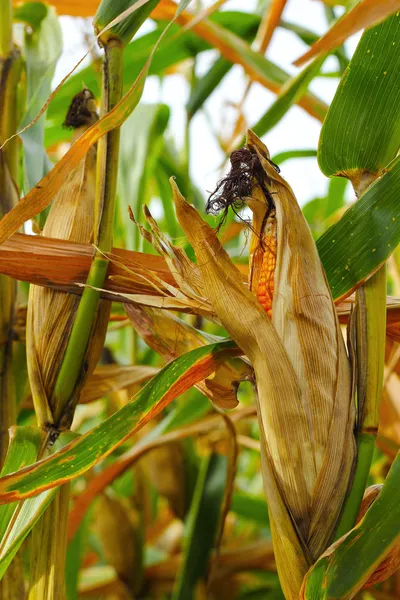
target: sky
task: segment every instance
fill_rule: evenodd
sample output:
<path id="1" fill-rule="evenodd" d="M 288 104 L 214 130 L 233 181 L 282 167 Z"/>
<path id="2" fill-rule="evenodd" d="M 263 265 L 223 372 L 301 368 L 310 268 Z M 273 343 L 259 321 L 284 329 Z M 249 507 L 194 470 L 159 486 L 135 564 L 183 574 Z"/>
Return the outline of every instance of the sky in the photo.
<path id="1" fill-rule="evenodd" d="M 191 151 L 191 178 L 206 197 L 215 187 L 216 181 L 221 178 L 224 156 L 213 134 L 213 130 L 221 131 L 222 124 L 227 132 L 236 119 L 237 112 L 232 105 L 240 101 L 247 79 L 241 66 L 235 65 L 223 82 L 212 95 L 206 105 L 207 116 L 200 111 L 192 120 L 190 141 Z M 322 124 L 297 106 L 293 106 L 281 121 L 263 139 L 272 154 L 291 149 L 316 149 Z M 177 74 L 165 78 L 162 85 L 155 76 L 147 80 L 142 102 L 152 103 L 156 99 L 169 105 L 171 109 L 169 133 L 179 147 L 183 147 L 185 114 L 185 103 L 188 97 L 189 88 L 183 77 Z M 286 161 L 282 167 L 282 174 L 290 183 L 301 205 L 313 198 L 326 195 L 328 180 L 319 170 L 316 160 L 311 158 Z M 69 17 L 61 17 L 64 46 L 63 53 L 57 67 L 54 79 L 55 86 L 85 52 L 84 32 L 90 32 L 90 22 Z M 293 75 L 299 71 L 291 63 L 308 48 L 292 33 L 279 28 L 275 32 L 266 54 L 267 58 Z M 327 27 L 323 4 L 317 0 L 288 0 L 283 16 L 286 21 L 305 26 L 318 34 L 325 32 Z M 274 101 L 275 96 L 258 83 L 253 83 L 244 107 L 244 114 L 251 127 Z M 338 83 L 337 78 L 319 78 L 311 83 L 310 90 L 329 104 L 334 96 Z M 256 6 L 258 0 L 227 0 L 223 9 L 249 11 Z M 201 77 L 216 56 L 215 50 L 201 54 L 197 67 L 197 72 Z M 336 70 L 337 66 L 335 59 L 331 57 L 324 63 L 324 71 Z M 359 37 L 354 35 L 347 43 L 348 55 L 353 52 Z M 202 0 L 203 7 L 213 4 L 214 0 Z M 152 25 L 146 24 L 141 31 L 145 32 Z"/>

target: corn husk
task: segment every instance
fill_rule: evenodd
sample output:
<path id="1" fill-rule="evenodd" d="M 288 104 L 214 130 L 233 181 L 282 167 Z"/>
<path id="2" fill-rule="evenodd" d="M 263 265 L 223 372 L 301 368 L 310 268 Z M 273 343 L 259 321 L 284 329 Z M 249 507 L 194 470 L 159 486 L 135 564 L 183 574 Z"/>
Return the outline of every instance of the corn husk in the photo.
<path id="1" fill-rule="evenodd" d="M 167 361 L 171 360 L 184 353 L 209 343 L 214 340 L 208 338 L 204 333 L 197 330 L 182 320 L 162 310 L 134 304 L 130 305 L 126 304 L 125 309 L 132 324 L 142 339 L 146 341 L 147 345 L 157 352 Z M 214 403 L 218 408 L 227 409 L 235 408 L 238 404 L 236 393 L 236 383 L 248 379 L 252 373 L 251 366 L 240 358 L 233 358 L 221 364 L 213 375 L 203 381 L 196 384 L 196 388 Z"/>
<path id="2" fill-rule="evenodd" d="M 57 406 L 52 394 L 68 343 L 79 301 L 78 297 L 53 290 L 32 285 L 30 289 L 27 319 L 27 347 L 28 369 L 34 405 L 38 420 L 41 425 L 52 424 L 59 425 L 61 417 L 57 418 Z M 54 199 L 43 230 L 43 236 L 69 240 L 79 243 L 88 243 L 92 241 L 94 222 L 94 208 L 96 165 L 96 148 L 91 148 L 76 169 L 71 171 L 63 186 Z M 76 405 L 87 375 L 93 371 L 101 352 L 108 320 L 110 302 L 101 301 L 98 308 L 92 334 L 82 367 L 82 372 L 69 403 L 72 408 Z M 74 99 L 67 116 L 67 123 L 75 127 L 73 142 L 97 119 L 93 97 L 86 89 L 85 90 Z M 72 419 L 74 409 L 70 409 L 63 425 L 68 427 Z M 86 92 L 91 96 L 85 97 Z"/>
<path id="3" fill-rule="evenodd" d="M 302 580 L 309 567 L 331 542 L 352 474 L 355 452 L 353 432 L 355 415 L 349 362 L 331 295 L 312 236 L 291 189 L 270 163 L 268 150 L 250 131 L 247 147 L 260 161 L 276 209 L 278 246 L 274 283 L 275 289 L 271 321 L 243 280 L 240 273 L 230 260 L 213 231 L 192 206 L 188 205 L 173 182 L 172 186 L 178 219 L 195 251 L 197 262 L 192 282 L 190 269 L 185 266 L 186 285 L 208 301 L 222 324 L 252 362 L 257 382 L 257 404 L 260 425 L 263 475 L 270 516 L 277 567 L 286 598 L 298 598 Z M 261 213 L 266 211 L 265 201 L 256 186 L 249 201 L 250 208 Z"/>

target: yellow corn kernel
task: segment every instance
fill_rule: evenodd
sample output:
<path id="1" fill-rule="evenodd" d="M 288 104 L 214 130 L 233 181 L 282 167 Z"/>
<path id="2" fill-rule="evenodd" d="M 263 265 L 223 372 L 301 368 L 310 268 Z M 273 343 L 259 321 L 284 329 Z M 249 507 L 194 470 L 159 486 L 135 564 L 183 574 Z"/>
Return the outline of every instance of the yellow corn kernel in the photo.
<path id="1" fill-rule="evenodd" d="M 274 276 L 276 264 L 277 243 L 276 230 L 276 217 L 274 211 L 268 218 L 265 228 L 262 245 L 263 245 L 263 256 L 256 291 L 256 295 L 259 302 L 267 313 L 269 317 L 272 317 L 272 308 L 274 289 Z"/>

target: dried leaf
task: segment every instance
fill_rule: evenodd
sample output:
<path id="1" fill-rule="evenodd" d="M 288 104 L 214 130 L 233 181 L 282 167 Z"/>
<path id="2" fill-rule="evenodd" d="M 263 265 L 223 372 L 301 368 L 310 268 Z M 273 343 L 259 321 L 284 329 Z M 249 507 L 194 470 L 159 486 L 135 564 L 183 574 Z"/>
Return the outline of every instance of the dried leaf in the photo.
<path id="1" fill-rule="evenodd" d="M 293 65 L 301 66 L 310 59 L 329 52 L 339 46 L 349 37 L 362 29 L 371 27 L 376 25 L 395 12 L 400 9 L 400 0 L 392 0 L 363 0 L 355 5 L 351 10 L 343 15 L 332 27 L 328 32 L 312 45 L 310 49 L 295 61 Z"/>
<path id="2" fill-rule="evenodd" d="M 124 307 L 135 329 L 151 348 L 157 352 L 167 361 L 171 360 L 188 351 L 211 342 L 203 334 L 176 317 L 160 310 L 133 304 Z M 235 408 L 238 403 L 235 392 L 232 386 L 233 383 L 247 378 L 252 368 L 240 359 L 231 359 L 220 366 L 213 376 L 196 385 L 199 390 L 220 408 L 227 409 Z"/>

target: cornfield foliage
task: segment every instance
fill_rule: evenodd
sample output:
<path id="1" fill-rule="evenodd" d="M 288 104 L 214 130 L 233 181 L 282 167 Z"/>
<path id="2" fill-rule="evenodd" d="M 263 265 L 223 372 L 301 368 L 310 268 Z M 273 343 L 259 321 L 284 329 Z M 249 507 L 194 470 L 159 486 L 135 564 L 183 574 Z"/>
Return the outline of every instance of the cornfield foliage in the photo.
<path id="1" fill-rule="evenodd" d="M 319 0 L 327 22 L 324 36 L 284 18 L 285 6 L 296 0 L 260 0 L 242 11 L 230 8 L 231 1 L 109 0 L 36 2 L 0 1 L 0 600 L 76 600 L 82 598 L 156 600 L 400 599 L 400 253 L 400 2 L 396 0 Z M 215 166 L 215 190 L 211 195 L 191 179 L 196 138 L 192 133 L 195 115 L 213 110 L 213 96 L 235 67 L 243 72 L 242 101 L 230 132 L 221 121 L 214 134 L 227 162 Z M 54 90 L 52 82 L 62 49 L 59 15 L 89 18 L 86 66 L 78 65 Z M 269 133 L 295 105 L 321 126 L 318 148 L 291 148 L 277 154 L 269 143 Z M 171 137 L 169 105 L 141 99 L 147 78 L 165 81 L 172 75 L 183 78 L 189 90 L 183 118 L 184 145 Z M 287 161 L 313 160 L 328 179 L 326 194 L 300 206 L 284 175 Z M 305 52 L 285 71 L 269 59 L 270 43 L 279 27 L 302 42 Z M 242 108 L 255 82 L 275 95 L 261 117 L 249 122 Z M 330 76 L 338 85 L 330 107 L 311 90 L 314 80 Z M 352 56 L 345 40 L 358 31 L 362 34 Z M 212 58 L 205 73 L 198 75 L 198 64 L 205 54 Z"/>

